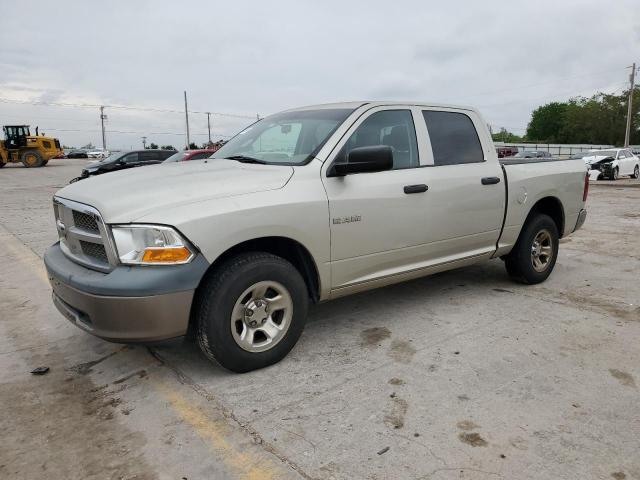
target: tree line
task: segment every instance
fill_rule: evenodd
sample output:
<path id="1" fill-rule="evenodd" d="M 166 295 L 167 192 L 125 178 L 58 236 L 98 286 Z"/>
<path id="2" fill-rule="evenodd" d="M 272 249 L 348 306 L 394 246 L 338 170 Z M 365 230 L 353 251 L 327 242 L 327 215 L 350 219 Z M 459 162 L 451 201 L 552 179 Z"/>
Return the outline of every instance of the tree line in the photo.
<path id="1" fill-rule="evenodd" d="M 624 144 L 628 104 L 628 90 L 620 95 L 602 93 L 598 93 L 590 97 L 576 97 L 564 102 L 551 102 L 537 108 L 533 111 L 524 136 L 518 136 L 504 129 L 493 133 L 494 140 L 510 143 L 523 142 L 586 144 L 597 144 L 620 145 Z M 633 96 L 632 123 L 630 139 L 630 144 L 635 145 L 640 144 L 640 86 L 634 88 Z"/>

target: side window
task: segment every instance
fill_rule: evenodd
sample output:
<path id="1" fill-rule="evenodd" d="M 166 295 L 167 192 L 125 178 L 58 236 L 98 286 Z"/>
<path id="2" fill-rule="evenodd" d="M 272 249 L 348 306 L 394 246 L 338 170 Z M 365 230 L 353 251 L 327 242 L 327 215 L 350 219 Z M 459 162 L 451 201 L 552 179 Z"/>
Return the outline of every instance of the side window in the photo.
<path id="1" fill-rule="evenodd" d="M 203 159 L 210 157 L 213 152 L 203 152 L 196 154 L 191 157 L 190 160 L 194 160 Z"/>
<path id="2" fill-rule="evenodd" d="M 627 156 L 625 151 L 624 150 L 620 150 L 618 154 L 618 158 L 621 159 L 627 158 L 625 157 Z"/>
<path id="3" fill-rule="evenodd" d="M 335 160 L 345 162 L 348 154 L 353 148 L 381 145 L 391 146 L 393 153 L 394 169 L 400 169 L 418 167 L 419 161 L 415 128 L 410 110 L 387 110 L 374 113 L 365 120 L 355 131 L 343 147 Z"/>
<path id="4" fill-rule="evenodd" d="M 122 161 L 125 163 L 133 163 L 137 161 L 138 161 L 138 153 L 136 152 L 128 154 L 127 155 L 123 157 Z"/>
<path id="5" fill-rule="evenodd" d="M 472 121 L 466 114 L 440 111 L 422 111 L 427 127 L 433 152 L 435 166 L 484 162 L 484 156 L 478 135 Z"/>
<path id="6" fill-rule="evenodd" d="M 156 152 L 141 152 L 137 155 L 139 155 L 139 160 L 143 162 L 150 161 L 160 160 L 160 155 Z"/>

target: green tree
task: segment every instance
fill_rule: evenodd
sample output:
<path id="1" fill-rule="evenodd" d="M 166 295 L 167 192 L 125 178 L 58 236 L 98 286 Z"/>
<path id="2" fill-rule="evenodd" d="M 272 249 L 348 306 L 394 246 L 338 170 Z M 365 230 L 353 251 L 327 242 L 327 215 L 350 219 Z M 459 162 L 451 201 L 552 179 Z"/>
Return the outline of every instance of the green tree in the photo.
<path id="1" fill-rule="evenodd" d="M 532 116 L 527 129 L 526 137 L 527 141 L 533 141 L 553 143 L 580 143 L 608 145 L 623 145 L 626 126 L 628 91 L 618 95 L 602 93 L 598 93 L 589 98 L 583 97 L 575 97 L 566 102 L 553 102 L 539 107 L 532 112 Z M 634 89 L 633 96 L 632 126 L 630 140 L 631 144 L 640 144 L 640 85 Z"/>
<path id="2" fill-rule="evenodd" d="M 200 148 L 193 142 L 192 141 L 189 145 L 188 149 L 191 150 L 196 150 Z"/>
<path id="3" fill-rule="evenodd" d="M 499 132 L 491 134 L 494 141 L 498 141 L 508 143 L 519 143 L 523 141 L 522 137 L 510 132 L 503 127 L 502 127 Z"/>
<path id="4" fill-rule="evenodd" d="M 177 150 L 171 145 L 165 145 L 160 148 L 163 150 Z"/>
<path id="5" fill-rule="evenodd" d="M 532 112 L 531 119 L 527 127 L 526 136 L 527 140 L 532 141 L 542 141 L 550 143 L 558 142 L 560 138 L 560 133 L 565 124 L 565 117 L 567 109 L 567 103 L 553 102 L 539 107 Z"/>
<path id="6" fill-rule="evenodd" d="M 158 145 L 152 142 L 150 143 L 148 148 L 151 149 L 157 149 L 159 148 Z"/>

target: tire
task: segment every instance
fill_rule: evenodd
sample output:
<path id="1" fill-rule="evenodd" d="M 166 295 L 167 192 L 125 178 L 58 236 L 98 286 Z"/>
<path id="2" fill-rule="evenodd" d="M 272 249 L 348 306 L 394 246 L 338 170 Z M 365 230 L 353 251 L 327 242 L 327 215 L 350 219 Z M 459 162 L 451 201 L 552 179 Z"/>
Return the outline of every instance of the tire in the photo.
<path id="1" fill-rule="evenodd" d="M 2 168 L 7 164 L 5 163 L 4 162 L 0 160 L 0 168 Z"/>
<path id="2" fill-rule="evenodd" d="M 637 165 L 636 164 L 632 178 L 636 179 L 640 178 L 640 167 Z"/>
<path id="3" fill-rule="evenodd" d="M 510 277 L 517 282 L 525 284 L 535 284 L 540 283 L 547 279 L 554 267 L 557 259 L 559 240 L 558 229 L 552 218 L 544 214 L 534 214 L 525 224 L 516 244 L 505 260 L 505 266 Z M 543 240 L 539 246 L 535 242 L 539 240 Z M 534 249 L 537 249 L 538 255 L 534 254 Z M 550 246 L 550 250 L 545 249 Z M 544 251 L 549 252 L 545 255 Z"/>
<path id="4" fill-rule="evenodd" d="M 249 252 L 232 257 L 208 275 L 198 289 L 194 306 L 196 335 L 200 348 L 209 359 L 234 372 L 242 373 L 265 367 L 278 362 L 285 357 L 297 342 L 303 330 L 308 310 L 308 292 L 304 279 L 292 264 L 280 257 L 265 252 Z M 271 337 L 267 335 L 267 331 L 274 333 Z M 253 327 L 248 323 L 257 323 Z"/>
<path id="5" fill-rule="evenodd" d="M 618 180 L 619 176 L 619 170 L 617 167 L 613 169 L 613 172 L 611 177 L 610 180 L 614 181 Z"/>
<path id="6" fill-rule="evenodd" d="M 23 152 L 21 156 L 21 161 L 25 167 L 30 168 L 40 167 L 43 166 L 43 159 L 41 154 L 36 150 L 28 150 Z"/>
<path id="7" fill-rule="evenodd" d="M 46 161 L 43 161 L 42 165 L 43 167 L 47 165 L 48 164 L 48 160 L 44 160 Z"/>

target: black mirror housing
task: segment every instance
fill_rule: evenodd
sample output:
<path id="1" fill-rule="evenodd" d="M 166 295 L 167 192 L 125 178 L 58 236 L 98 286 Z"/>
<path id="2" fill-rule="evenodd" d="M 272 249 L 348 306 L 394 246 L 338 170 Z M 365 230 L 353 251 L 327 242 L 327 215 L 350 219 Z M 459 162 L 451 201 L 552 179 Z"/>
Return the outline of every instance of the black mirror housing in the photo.
<path id="1" fill-rule="evenodd" d="M 393 152 L 390 146 L 382 145 L 376 145 L 374 146 L 360 147 L 352 149 L 347 156 L 347 162 L 334 163 L 328 174 L 329 177 L 342 176 L 358 173 L 369 173 L 389 170 L 393 169 Z"/>

